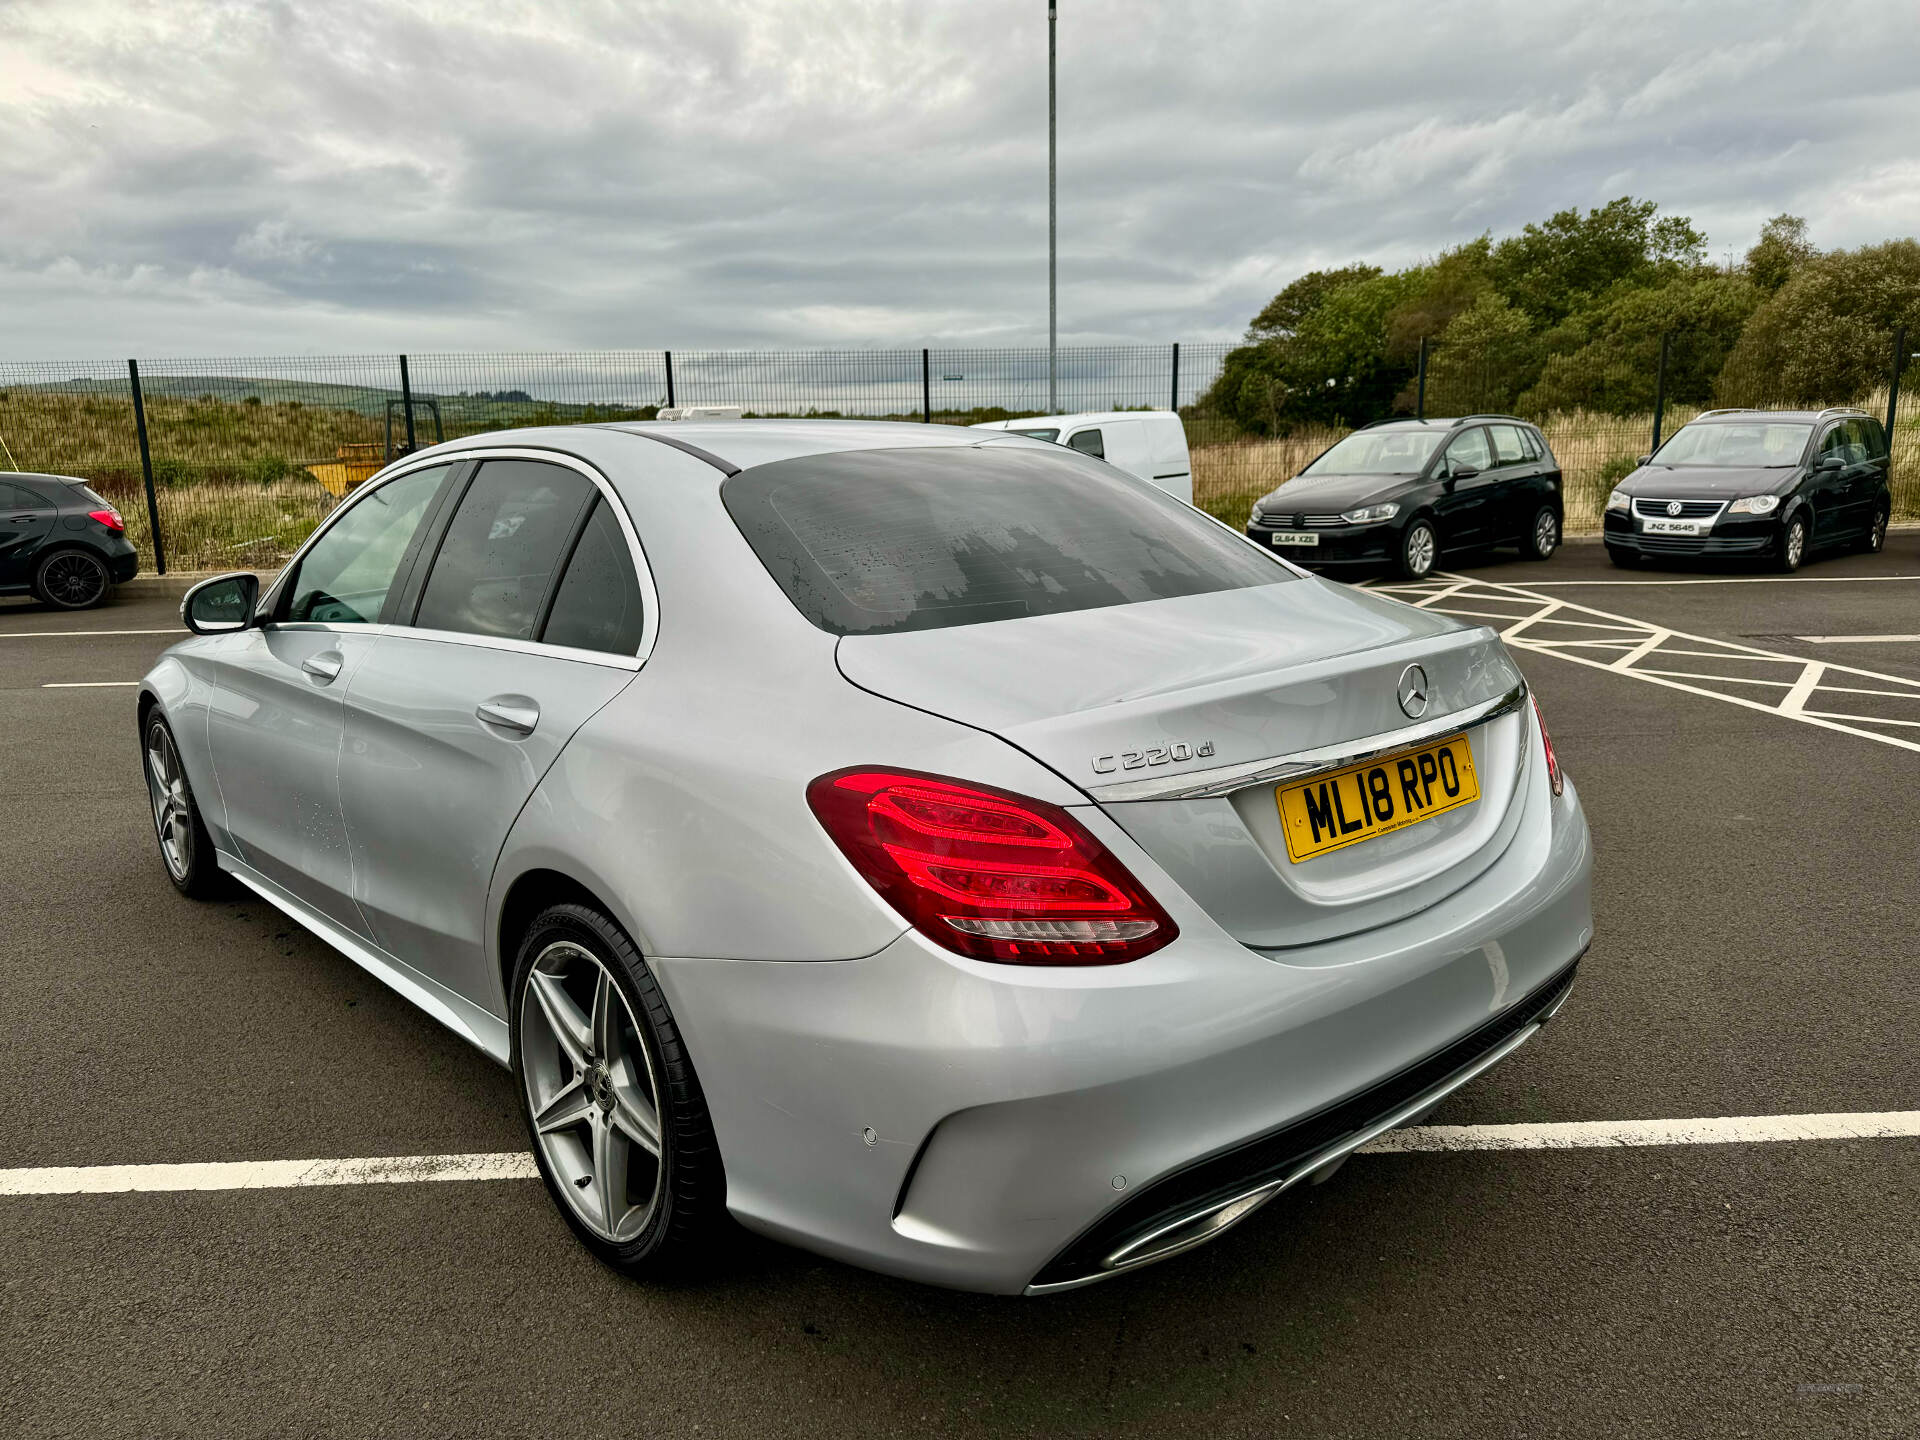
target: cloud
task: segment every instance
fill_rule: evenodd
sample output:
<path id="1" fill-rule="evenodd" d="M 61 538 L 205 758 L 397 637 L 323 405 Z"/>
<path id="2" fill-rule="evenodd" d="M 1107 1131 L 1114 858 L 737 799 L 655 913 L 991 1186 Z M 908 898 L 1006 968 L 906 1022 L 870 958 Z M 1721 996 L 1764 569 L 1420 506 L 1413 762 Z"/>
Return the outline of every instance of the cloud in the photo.
<path id="1" fill-rule="evenodd" d="M 868 0 L 570 0 L 251 3 L 234 0 L 13 0 L 0 17 L 0 355 L 171 354 L 275 350 L 1032 344 L 1046 336 L 1045 28 L 1031 0 L 929 6 Z M 1067 0 L 1061 26 L 1061 312 L 1063 339 L 1092 343 L 1233 337 L 1271 293 L 1306 268 L 1363 259 L 1391 266 L 1630 188 L 1705 227 L 1715 253 L 1743 250 L 1767 215 L 1794 210 L 1823 245 L 1866 243 L 1913 230 L 1914 177 L 1895 137 L 1920 132 L 1920 81 L 1898 46 L 1859 43 L 1888 29 L 1886 3 L 1651 4 L 1635 0 L 1301 5 Z"/>

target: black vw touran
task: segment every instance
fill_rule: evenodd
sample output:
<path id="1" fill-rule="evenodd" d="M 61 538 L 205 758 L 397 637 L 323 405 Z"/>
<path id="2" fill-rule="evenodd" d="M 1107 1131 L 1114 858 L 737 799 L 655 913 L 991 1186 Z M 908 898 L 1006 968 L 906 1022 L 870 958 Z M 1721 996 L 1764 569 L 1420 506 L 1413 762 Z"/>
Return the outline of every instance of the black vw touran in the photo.
<path id="1" fill-rule="evenodd" d="M 1538 429 L 1512 416 L 1478 415 L 1455 419 L 1381 421 L 1354 432 L 1325 451 L 1295 477 L 1254 503 L 1246 534 L 1308 568 L 1389 564 L 1409 578 L 1426 576 L 1443 553 L 1517 542 L 1527 557 L 1548 560 L 1561 541 L 1562 479 L 1559 466 Z"/>
<path id="2" fill-rule="evenodd" d="M 1653 557 L 1747 557 L 1771 561 L 1779 570 L 1792 572 L 1814 549 L 1837 546 L 1877 551 L 1884 543 L 1891 505 L 1888 444 L 1880 422 L 1860 411 L 1834 409 L 1818 411 L 1719 410 L 1706 412 L 1680 429 L 1611 492 L 1604 511 L 1604 541 L 1614 563 L 1627 567 Z"/>

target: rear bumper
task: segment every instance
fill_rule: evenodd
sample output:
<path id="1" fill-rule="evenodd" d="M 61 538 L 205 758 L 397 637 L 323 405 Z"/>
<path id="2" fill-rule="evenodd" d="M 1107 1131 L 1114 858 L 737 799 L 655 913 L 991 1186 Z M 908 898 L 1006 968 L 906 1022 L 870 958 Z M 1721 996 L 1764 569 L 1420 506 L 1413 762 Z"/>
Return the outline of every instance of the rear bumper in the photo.
<path id="1" fill-rule="evenodd" d="M 125 554 L 110 554 L 107 558 L 111 583 L 120 584 L 132 579 L 139 571 L 139 559 L 137 551 L 129 543 Z"/>
<path id="2" fill-rule="evenodd" d="M 725 1162 L 730 1209 L 751 1228 L 854 1263 L 932 1283 L 999 1294 L 1066 1287 L 1121 1269 L 1100 1262 L 1172 1209 L 1203 1202 L 1223 1185 L 1264 1182 L 1303 1147 L 1335 1145 L 1532 1025 L 1591 938 L 1589 839 L 1573 786 L 1556 802 L 1535 786 L 1522 827 L 1502 858 L 1463 889 L 1405 920 L 1319 945 L 1255 952 L 1217 930 L 1097 809 L 1078 813 L 1168 905 L 1183 933 L 1177 942 L 1134 964 L 1095 969 L 1029 970 L 964 961 L 909 932 L 866 960 L 809 964 L 665 958 L 653 962 L 698 1065 Z"/>

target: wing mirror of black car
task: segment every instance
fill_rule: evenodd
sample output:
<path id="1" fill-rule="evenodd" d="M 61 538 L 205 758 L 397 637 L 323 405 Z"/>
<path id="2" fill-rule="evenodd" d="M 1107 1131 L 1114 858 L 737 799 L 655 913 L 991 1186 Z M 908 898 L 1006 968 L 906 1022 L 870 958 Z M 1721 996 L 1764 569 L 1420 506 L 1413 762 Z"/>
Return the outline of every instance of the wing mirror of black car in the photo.
<path id="1" fill-rule="evenodd" d="M 1844 464 L 1842 457 L 1837 454 L 1830 453 L 1820 457 L 1815 467 L 1817 472 L 1831 472 L 1841 470 Z"/>
<path id="2" fill-rule="evenodd" d="M 180 618 L 193 634 L 206 635 L 230 633 L 246 629 L 254 623 L 260 587 L 258 577 L 250 573 L 237 572 L 218 576 L 201 582 L 190 589 L 182 601 Z"/>
<path id="3" fill-rule="evenodd" d="M 1447 477 L 1451 480 L 1456 480 L 1473 478 L 1480 473 L 1479 469 L 1471 465 L 1465 464 L 1452 464 Z"/>

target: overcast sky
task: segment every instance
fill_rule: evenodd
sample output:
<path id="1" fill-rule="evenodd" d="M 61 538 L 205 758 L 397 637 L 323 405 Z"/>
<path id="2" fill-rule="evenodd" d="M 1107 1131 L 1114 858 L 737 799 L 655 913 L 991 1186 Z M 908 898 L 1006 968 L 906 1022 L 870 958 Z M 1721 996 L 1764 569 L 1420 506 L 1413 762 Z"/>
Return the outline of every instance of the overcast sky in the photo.
<path id="1" fill-rule="evenodd" d="M 385 351 L 1033 344 L 1046 335 L 1045 1 L 721 0 L 481 3 L 0 0 L 0 359 Z M 1642 4 L 1614 0 L 1307 4 L 1064 0 L 1060 34 L 1062 343 L 1229 339 L 1280 286 L 1307 269 L 1362 259 L 1393 267 L 1476 235 L 1631 192 L 1695 219 L 1720 259 L 1783 209 L 1807 216 L 1816 244 L 1847 247 L 1920 230 L 1920 0 Z"/>

